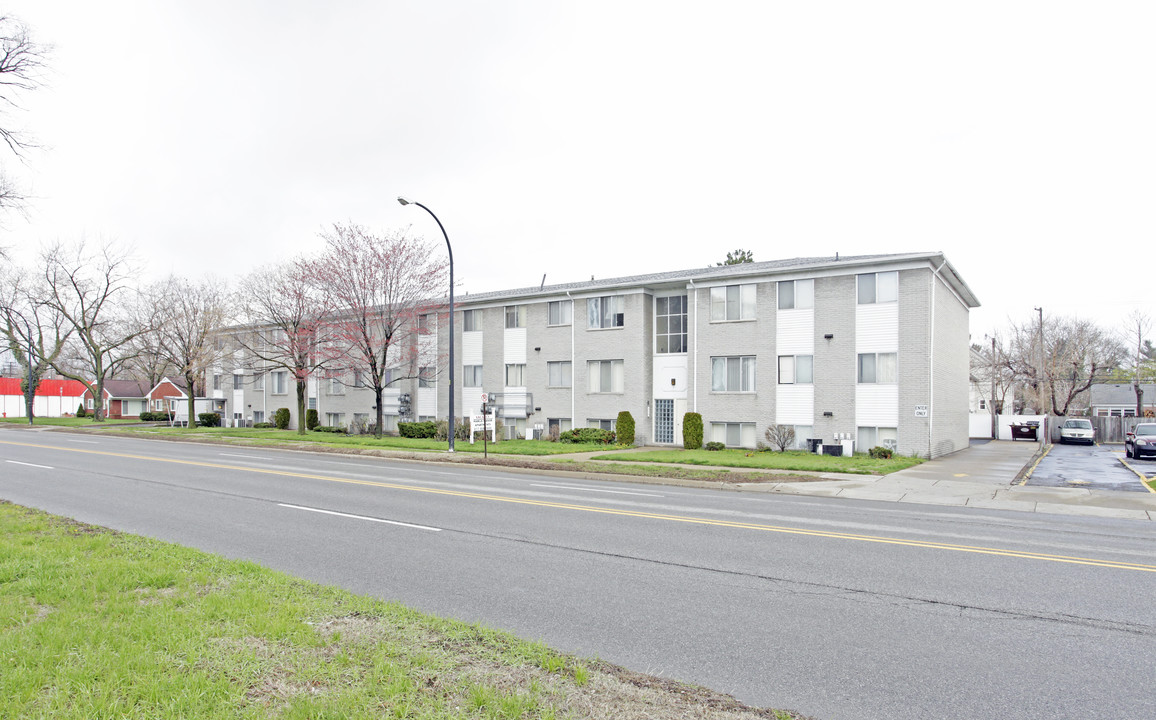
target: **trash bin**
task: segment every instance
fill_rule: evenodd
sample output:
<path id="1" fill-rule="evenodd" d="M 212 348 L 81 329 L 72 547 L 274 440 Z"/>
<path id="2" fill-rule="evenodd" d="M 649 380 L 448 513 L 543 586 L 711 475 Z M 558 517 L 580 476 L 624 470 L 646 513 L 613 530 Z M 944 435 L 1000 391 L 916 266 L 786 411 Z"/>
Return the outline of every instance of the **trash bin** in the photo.
<path id="1" fill-rule="evenodd" d="M 809 452 L 816 454 L 821 454 L 822 438 L 807 438 L 806 441 Z"/>
<path id="2" fill-rule="evenodd" d="M 1015 424 L 1011 425 L 1012 440 L 1022 439 L 1026 439 L 1034 441 L 1038 441 L 1038 422 L 1025 424 Z"/>

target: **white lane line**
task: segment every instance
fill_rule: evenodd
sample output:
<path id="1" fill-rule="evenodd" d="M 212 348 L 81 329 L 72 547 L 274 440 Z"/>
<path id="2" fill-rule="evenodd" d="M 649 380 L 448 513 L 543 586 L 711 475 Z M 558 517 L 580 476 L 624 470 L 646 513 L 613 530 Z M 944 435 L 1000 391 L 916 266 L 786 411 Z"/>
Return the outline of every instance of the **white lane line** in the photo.
<path id="1" fill-rule="evenodd" d="M 278 505 L 281 507 L 325 514 L 353 519 L 363 520 L 388 524 L 435 532 L 439 532 L 443 529 L 438 528 L 395 521 L 386 520 L 384 519 L 344 513 L 315 508 L 279 503 Z"/>
<path id="2" fill-rule="evenodd" d="M 531 483 L 531 486 L 556 489 L 565 489 L 592 492 L 610 493 L 615 494 L 631 495 L 655 497 L 665 497 L 664 495 L 651 493 L 611 490 L 580 487 L 552 484 L 541 484 Z"/>
<path id="3" fill-rule="evenodd" d="M 46 469 L 55 469 L 54 467 L 41 465 L 10 460 L 6 460 L 7 463 L 39 468 Z"/>
<path id="4" fill-rule="evenodd" d="M 59 438 L 69 442 L 73 442 L 87 444 L 100 444 L 96 441 L 83 440 L 65 437 Z"/>
<path id="5" fill-rule="evenodd" d="M 259 456 L 243 455 L 239 454 L 221 453 L 217 453 L 221 456 L 257 460 L 271 460 L 274 458 Z"/>

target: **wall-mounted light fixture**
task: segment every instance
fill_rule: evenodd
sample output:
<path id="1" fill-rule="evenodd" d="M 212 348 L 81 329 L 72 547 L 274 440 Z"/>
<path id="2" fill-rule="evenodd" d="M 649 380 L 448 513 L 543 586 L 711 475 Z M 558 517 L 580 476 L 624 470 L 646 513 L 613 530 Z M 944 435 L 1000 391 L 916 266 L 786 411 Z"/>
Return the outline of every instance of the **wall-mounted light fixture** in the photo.
<path id="1" fill-rule="evenodd" d="M 539 352 L 541 351 L 541 347 L 536 347 L 533 349 L 537 352 Z"/>
<path id="2" fill-rule="evenodd" d="M 671 380 L 670 382 L 672 387 L 675 386 L 676 386 L 676 378 L 671 378 Z"/>
<path id="3" fill-rule="evenodd" d="M 832 333 L 828 333 L 824 335 L 824 338 L 830 340 L 831 338 L 832 340 L 834 336 Z"/>
<path id="4" fill-rule="evenodd" d="M 826 417 L 833 417 L 833 412 L 829 411 L 824 411 L 823 416 Z"/>

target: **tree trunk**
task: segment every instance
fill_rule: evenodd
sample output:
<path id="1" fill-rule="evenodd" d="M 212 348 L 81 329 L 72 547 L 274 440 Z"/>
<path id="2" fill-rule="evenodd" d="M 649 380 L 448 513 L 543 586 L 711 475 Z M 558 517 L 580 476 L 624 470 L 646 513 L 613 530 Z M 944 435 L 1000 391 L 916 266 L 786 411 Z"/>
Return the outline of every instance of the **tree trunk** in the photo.
<path id="1" fill-rule="evenodd" d="M 1143 410 L 1143 396 L 1144 394 L 1142 386 L 1137 381 L 1134 385 L 1134 390 L 1136 397 L 1136 417 L 1140 418 L 1144 417 Z"/>
<path id="2" fill-rule="evenodd" d="M 298 424 L 297 433 L 300 435 L 306 435 L 306 400 L 307 380 L 298 378 L 297 383 L 298 415 Z"/>
<path id="3" fill-rule="evenodd" d="M 380 386 L 375 386 L 376 416 L 375 437 L 380 440 L 383 435 L 383 390 L 385 389 Z"/>
<path id="4" fill-rule="evenodd" d="M 187 373 L 184 375 L 186 382 L 186 389 L 188 394 L 187 401 L 187 428 L 191 429 L 195 427 L 195 377 Z"/>

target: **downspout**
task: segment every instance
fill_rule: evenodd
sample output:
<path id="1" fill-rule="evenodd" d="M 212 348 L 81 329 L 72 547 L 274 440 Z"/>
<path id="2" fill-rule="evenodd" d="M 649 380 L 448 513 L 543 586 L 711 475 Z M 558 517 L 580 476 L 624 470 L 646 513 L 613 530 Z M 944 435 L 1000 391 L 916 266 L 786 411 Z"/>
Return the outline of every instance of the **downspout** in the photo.
<path id="1" fill-rule="evenodd" d="M 572 375 L 571 382 L 571 429 L 573 430 L 578 427 L 576 423 L 575 412 L 575 379 L 576 375 L 575 360 L 575 328 L 576 319 L 574 318 L 575 310 L 573 300 L 570 292 L 568 289 L 566 292 L 568 298 L 571 303 L 571 371 Z"/>
<path id="2" fill-rule="evenodd" d="M 692 412 L 697 412 L 697 362 L 698 346 L 697 335 L 698 331 L 697 314 L 698 307 L 697 296 L 697 291 L 693 279 L 689 279 L 690 288 L 693 292 L 693 318 L 692 322 L 694 329 L 693 337 L 694 349 L 692 355 L 691 381 L 694 388 L 693 393 Z"/>
<path id="3" fill-rule="evenodd" d="M 935 417 L 934 404 L 934 387 L 935 327 L 935 308 L 936 282 L 940 271 L 947 263 L 946 258 L 933 272 L 931 283 L 929 314 L 929 380 L 928 425 L 928 459 L 932 456 L 934 421 Z"/>

